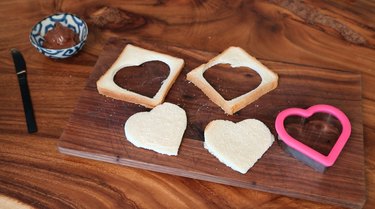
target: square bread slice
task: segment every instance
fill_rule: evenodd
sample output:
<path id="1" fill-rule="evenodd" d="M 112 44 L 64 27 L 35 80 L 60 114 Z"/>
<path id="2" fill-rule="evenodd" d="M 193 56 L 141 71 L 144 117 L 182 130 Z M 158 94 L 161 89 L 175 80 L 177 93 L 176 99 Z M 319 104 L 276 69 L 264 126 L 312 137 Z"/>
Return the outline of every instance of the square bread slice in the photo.
<path id="1" fill-rule="evenodd" d="M 208 63 L 200 65 L 200 66 L 194 69 L 187 74 L 187 80 L 191 81 L 194 85 L 201 89 L 208 98 L 213 102 L 222 108 L 227 114 L 232 115 L 248 105 L 270 91 L 276 88 L 278 84 L 278 75 L 270 70 L 256 59 L 248 54 L 241 48 L 232 46 L 227 49 L 217 56 L 211 59 Z M 229 100 L 225 100 L 221 94 L 215 90 L 209 82 L 205 79 L 203 75 L 206 70 L 218 64 L 230 64 L 232 68 L 241 67 L 247 67 L 257 72 L 262 80 L 259 86 L 251 91 L 233 99 Z"/>
<path id="2" fill-rule="evenodd" d="M 124 49 L 117 59 L 114 63 L 97 82 L 97 88 L 99 93 L 108 97 L 124 101 L 142 105 L 148 108 L 152 108 L 164 102 L 164 100 L 168 92 L 180 73 L 184 65 L 184 60 L 179 58 L 174 57 L 169 55 L 145 49 L 129 44 L 124 48 Z M 114 81 L 115 76 L 118 71 L 125 67 L 134 66 L 138 66 L 149 61 L 160 61 L 166 63 L 169 67 L 170 72 L 166 79 L 162 83 L 161 87 L 157 92 L 154 97 L 151 98 L 146 96 L 120 87 Z"/>

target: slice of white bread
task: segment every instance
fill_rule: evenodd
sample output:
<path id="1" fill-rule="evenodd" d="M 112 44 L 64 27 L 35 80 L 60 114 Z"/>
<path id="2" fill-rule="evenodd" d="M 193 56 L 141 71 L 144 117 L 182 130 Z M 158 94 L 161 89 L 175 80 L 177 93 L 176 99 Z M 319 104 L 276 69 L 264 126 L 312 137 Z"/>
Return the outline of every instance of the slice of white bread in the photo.
<path id="1" fill-rule="evenodd" d="M 232 115 L 236 112 L 240 110 L 270 91 L 276 88 L 278 84 L 278 78 L 277 74 L 270 70 L 256 59 L 248 54 L 241 48 L 232 46 L 227 49 L 223 52 L 209 61 L 208 63 L 200 65 L 200 66 L 194 69 L 187 74 L 187 80 L 191 81 L 195 85 L 203 91 L 209 98 L 212 101 L 223 109 L 227 114 Z M 247 67 L 257 72 L 260 76 L 262 80 L 259 86 L 251 91 L 240 96 L 232 99 L 228 101 L 223 98 L 207 81 L 203 75 L 206 70 L 218 64 L 230 64 L 232 68 L 239 67 Z"/>
<path id="2" fill-rule="evenodd" d="M 166 102 L 157 106 L 149 112 L 140 112 L 129 117 L 124 126 L 125 134 L 128 141 L 129 141 L 137 147 L 145 148 L 162 154 L 171 155 L 177 155 L 187 123 L 187 117 L 185 111 L 177 105 Z"/>
<path id="3" fill-rule="evenodd" d="M 149 108 L 152 108 L 160 104 L 164 101 L 165 97 L 180 73 L 182 69 L 184 64 L 184 60 L 179 58 L 153 51 L 145 49 L 129 44 L 124 48 L 124 49 L 117 59 L 113 64 L 106 72 L 97 82 L 97 88 L 99 93 L 106 96 L 116 99 L 124 101 L 142 105 Z M 160 61 L 165 63 L 169 66 L 170 72 L 168 76 L 162 83 L 161 87 L 158 91 L 153 98 L 148 97 L 126 89 L 124 89 L 117 85 L 114 81 L 114 77 L 118 71 L 125 67 L 132 66 L 138 66 L 149 61 Z"/>
<path id="4" fill-rule="evenodd" d="M 273 143 L 274 137 L 266 125 L 262 122 L 255 119 L 247 119 L 236 123 L 225 120 L 215 120 L 210 122 L 206 127 L 204 133 L 204 147 L 220 161 L 234 170 L 244 174 L 257 162 Z"/>

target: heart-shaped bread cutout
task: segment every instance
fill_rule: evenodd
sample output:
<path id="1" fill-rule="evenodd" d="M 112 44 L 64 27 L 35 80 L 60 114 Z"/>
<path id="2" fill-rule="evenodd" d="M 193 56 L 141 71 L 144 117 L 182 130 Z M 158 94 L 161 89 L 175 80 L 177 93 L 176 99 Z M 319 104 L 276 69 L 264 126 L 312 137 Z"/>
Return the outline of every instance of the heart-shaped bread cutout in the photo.
<path id="1" fill-rule="evenodd" d="M 314 105 L 307 109 L 293 108 L 289 108 L 279 113 L 276 119 L 275 124 L 276 130 L 279 136 L 279 139 L 283 141 L 286 145 L 292 148 L 304 156 L 298 159 L 305 162 L 309 165 L 320 170 L 324 170 L 318 168 L 319 164 L 326 167 L 332 166 L 337 159 L 348 139 L 351 133 L 351 125 L 349 120 L 345 114 L 340 110 L 330 105 L 320 104 L 318 105 Z M 286 131 L 285 126 L 285 121 L 287 117 L 294 116 L 300 116 L 306 118 L 310 117 L 317 113 L 326 113 L 335 116 L 341 124 L 342 130 L 335 144 L 330 151 L 328 155 L 325 155 L 317 151 L 298 140 L 294 138 Z M 302 159 L 307 157 L 309 159 L 314 161 L 311 163 Z M 298 155 L 294 155 L 298 158 Z M 318 163 L 318 165 L 314 164 Z"/>
<path id="2" fill-rule="evenodd" d="M 140 112 L 129 117 L 124 126 L 126 139 L 137 147 L 148 149 L 162 154 L 171 155 L 177 155 L 179 147 L 181 143 L 183 135 L 187 125 L 187 117 L 185 111 L 177 105 L 166 102 L 155 107 L 149 112 Z"/>
<path id="3" fill-rule="evenodd" d="M 204 133 L 205 138 L 204 147 L 224 164 L 241 173 L 244 174 L 257 162 L 273 143 L 274 137 L 266 125 L 261 121 L 254 119 L 247 119 L 236 123 L 225 120 L 215 120 L 210 122 L 206 127 Z"/>

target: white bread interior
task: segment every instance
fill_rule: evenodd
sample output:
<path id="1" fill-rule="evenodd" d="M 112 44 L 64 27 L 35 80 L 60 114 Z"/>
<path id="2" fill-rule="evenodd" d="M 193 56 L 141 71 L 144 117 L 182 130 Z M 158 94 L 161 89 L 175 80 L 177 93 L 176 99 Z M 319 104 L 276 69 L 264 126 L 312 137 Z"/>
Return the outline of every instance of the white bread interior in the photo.
<path id="1" fill-rule="evenodd" d="M 133 115 L 126 120 L 124 127 L 126 139 L 137 147 L 148 149 L 162 154 L 171 155 L 177 155 L 187 124 L 187 117 L 185 111 L 177 105 L 166 102 L 155 107 L 149 112 L 140 112 Z"/>
<path id="2" fill-rule="evenodd" d="M 262 122 L 255 119 L 247 119 L 237 123 L 225 120 L 215 120 L 210 122 L 206 127 L 204 133 L 204 147 L 220 161 L 234 170 L 244 174 L 257 162 L 273 143 L 274 137 L 266 125 Z"/>
<path id="3" fill-rule="evenodd" d="M 152 108 L 162 103 L 164 100 L 168 92 L 177 78 L 182 69 L 184 64 L 184 60 L 179 58 L 153 51 L 145 49 L 129 44 L 128 43 L 117 59 L 113 64 L 97 82 L 97 88 L 99 93 L 108 97 L 124 101 L 142 105 L 149 108 Z M 169 67 L 170 71 L 168 76 L 162 83 L 161 87 L 155 95 L 155 96 L 151 98 L 126 89 L 119 87 L 114 81 L 114 77 L 118 71 L 125 67 L 132 66 L 138 66 L 149 61 L 160 61 L 166 63 Z"/>
<path id="4" fill-rule="evenodd" d="M 209 98 L 213 102 L 222 108 L 227 114 L 231 115 L 245 107 L 259 98 L 270 91 L 276 88 L 278 84 L 278 75 L 269 69 L 261 63 L 255 58 L 251 56 L 242 49 L 238 47 L 234 47 L 232 46 L 227 49 L 217 56 L 212 59 L 207 63 L 203 64 L 189 72 L 187 75 L 187 80 L 191 81 L 195 85 L 203 91 Z M 251 91 L 233 99 L 229 100 L 225 100 L 206 80 L 203 75 L 206 70 L 218 64 L 230 64 L 232 68 L 239 67 L 247 67 L 257 72 L 261 78 L 261 82 L 259 86 Z"/>

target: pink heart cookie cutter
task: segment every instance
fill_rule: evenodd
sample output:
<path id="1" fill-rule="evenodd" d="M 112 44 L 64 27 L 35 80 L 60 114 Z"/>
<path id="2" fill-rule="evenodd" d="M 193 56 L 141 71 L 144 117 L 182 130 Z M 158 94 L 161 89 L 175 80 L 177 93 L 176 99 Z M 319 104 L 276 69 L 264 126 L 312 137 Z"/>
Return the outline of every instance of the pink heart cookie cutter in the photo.
<path id="1" fill-rule="evenodd" d="M 283 142 L 293 150 L 297 151 L 298 154 L 292 153 L 291 154 L 298 159 L 303 161 L 307 164 L 313 167 L 319 171 L 324 172 L 325 167 L 329 167 L 333 165 L 337 159 L 343 148 L 348 140 L 351 133 L 351 126 L 350 122 L 348 118 L 342 111 L 335 107 L 330 105 L 323 104 L 319 104 L 309 107 L 308 109 L 294 108 L 290 108 L 286 109 L 279 113 L 276 119 L 275 124 L 276 130 L 279 136 L 279 139 Z M 336 117 L 342 126 L 342 130 L 335 144 L 330 151 L 328 155 L 324 155 L 294 138 L 286 131 L 284 122 L 287 117 L 292 116 L 299 116 L 304 118 L 308 118 L 316 113 L 324 113 L 332 115 Z M 306 157 L 311 158 L 314 162 L 307 160 L 306 162 Z M 321 165 L 317 165 L 317 163 Z"/>

